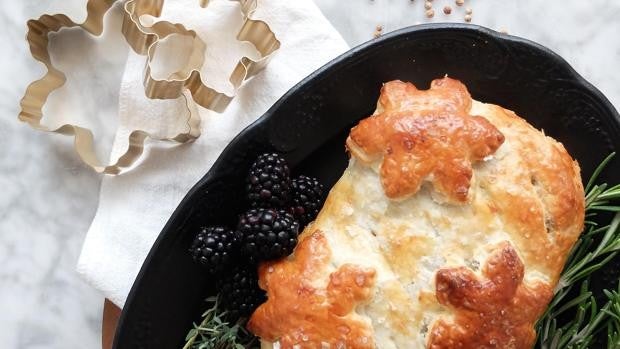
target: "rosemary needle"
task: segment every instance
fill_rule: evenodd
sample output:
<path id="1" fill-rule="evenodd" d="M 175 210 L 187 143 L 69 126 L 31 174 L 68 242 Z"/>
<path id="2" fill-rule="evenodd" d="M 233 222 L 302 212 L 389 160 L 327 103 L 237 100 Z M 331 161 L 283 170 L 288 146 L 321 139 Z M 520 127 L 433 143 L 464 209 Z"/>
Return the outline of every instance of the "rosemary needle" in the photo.
<path id="1" fill-rule="evenodd" d="M 219 306 L 220 302 L 218 297 L 209 297 L 206 301 L 213 305 L 202 315 L 203 319 L 202 322 L 189 331 L 186 337 L 186 343 L 183 349 L 243 349 L 250 348 L 256 345 L 256 338 L 245 330 L 243 319 L 232 325 L 225 320 L 226 312 L 221 310 Z"/>

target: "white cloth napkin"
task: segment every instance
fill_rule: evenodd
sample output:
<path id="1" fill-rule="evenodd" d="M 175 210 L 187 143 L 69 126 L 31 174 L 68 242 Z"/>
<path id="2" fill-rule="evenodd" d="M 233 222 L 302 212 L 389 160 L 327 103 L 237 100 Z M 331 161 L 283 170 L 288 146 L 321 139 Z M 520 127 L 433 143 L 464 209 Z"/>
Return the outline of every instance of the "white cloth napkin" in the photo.
<path id="1" fill-rule="evenodd" d="M 200 108 L 202 136 L 192 143 L 173 146 L 166 143 L 150 142 L 145 159 L 134 171 L 115 177 L 105 177 L 102 183 L 98 210 L 86 237 L 77 268 L 79 273 L 90 283 L 116 304 L 122 307 L 135 278 L 154 241 L 178 204 L 190 188 L 208 171 L 223 149 L 235 135 L 265 112 L 280 96 L 301 79 L 333 58 L 347 50 L 348 46 L 311 0 L 270 0 L 259 2 L 253 18 L 266 20 L 281 42 L 281 47 L 265 70 L 246 83 L 225 112 L 219 114 Z M 257 55 L 250 46 L 233 41 L 240 19 L 238 3 L 222 0 L 213 1 L 206 9 L 198 8 L 196 0 L 166 1 L 162 15 L 164 19 L 182 23 L 190 29 L 196 30 L 207 43 L 207 66 L 204 70 L 208 83 L 221 89 L 230 89 L 226 79 L 235 63 L 233 56 L 243 54 Z M 135 128 L 151 130 L 165 124 L 171 134 L 184 126 L 177 116 L 183 112 L 181 100 L 152 101 L 145 98 L 142 87 L 142 76 L 145 59 L 130 52 L 119 95 L 119 129 L 116 135 L 112 156 L 116 157 L 126 149 L 128 132 Z M 162 55 L 167 54 L 164 46 Z"/>

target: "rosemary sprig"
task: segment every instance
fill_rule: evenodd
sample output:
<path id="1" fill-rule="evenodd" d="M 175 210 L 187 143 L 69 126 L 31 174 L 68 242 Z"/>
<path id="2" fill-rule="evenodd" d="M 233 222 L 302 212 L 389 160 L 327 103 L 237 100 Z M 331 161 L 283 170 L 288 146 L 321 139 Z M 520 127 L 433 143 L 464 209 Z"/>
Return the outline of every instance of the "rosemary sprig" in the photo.
<path id="1" fill-rule="evenodd" d="M 200 325 L 194 324 L 194 328 L 189 331 L 186 337 L 186 343 L 183 349 L 244 349 L 249 348 L 256 344 L 256 338 L 247 332 L 244 326 L 245 320 L 241 319 L 233 325 L 225 320 L 227 312 L 219 310 L 219 297 L 211 297 L 205 300 L 213 305 L 203 315 L 203 319 Z"/>
<path id="2" fill-rule="evenodd" d="M 615 291 L 603 290 L 608 300 L 602 307 L 598 307 L 595 298 L 589 288 L 589 277 L 608 263 L 620 252 L 620 184 L 610 187 L 605 183 L 598 185 L 594 184 L 601 173 L 615 155 L 613 152 L 601 162 L 586 185 L 586 222 L 584 231 L 571 251 L 550 305 L 536 325 L 538 336 L 538 347 L 542 349 L 581 349 L 590 348 L 596 335 L 607 329 L 607 348 L 620 349 L 620 284 Z M 601 212 L 616 212 L 610 223 L 600 227 L 592 218 Z M 557 316 L 570 311 L 575 316 L 564 325 L 558 327 Z M 581 285 L 579 294 L 571 300 L 565 300 L 579 281 Z"/>
<path id="3" fill-rule="evenodd" d="M 559 307 L 548 315 L 543 321 L 539 330 L 540 342 L 540 348 L 547 349 L 574 348 L 588 348 L 592 343 L 595 335 L 605 328 L 607 316 L 603 311 L 611 306 L 609 301 L 603 308 L 599 309 L 595 299 L 589 289 L 587 280 L 582 283 L 579 295 L 572 300 Z M 563 313 L 572 309 L 575 313 L 574 319 L 559 328 L 557 324 L 557 317 Z"/>
<path id="4" fill-rule="evenodd" d="M 607 326 L 607 349 L 615 349 L 620 348 L 620 283 L 619 281 L 618 289 L 614 291 L 610 291 L 606 290 L 604 292 L 609 300 L 609 307 L 603 311 L 609 316 L 609 322 Z"/>

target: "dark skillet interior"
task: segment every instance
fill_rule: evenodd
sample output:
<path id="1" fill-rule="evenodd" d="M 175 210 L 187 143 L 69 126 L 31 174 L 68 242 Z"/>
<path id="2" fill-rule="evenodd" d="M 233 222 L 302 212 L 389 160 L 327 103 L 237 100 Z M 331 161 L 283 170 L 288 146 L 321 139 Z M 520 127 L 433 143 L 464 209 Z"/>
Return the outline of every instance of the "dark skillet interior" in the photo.
<path id="1" fill-rule="evenodd" d="M 411 81 L 421 88 L 427 88 L 431 80 L 447 74 L 464 82 L 475 99 L 509 108 L 549 135 L 561 141 L 581 165 L 583 178 L 588 178 L 597 164 L 609 153 L 620 148 L 620 117 L 608 100 L 595 88 L 584 80 L 561 58 L 546 48 L 526 40 L 498 33 L 478 26 L 454 24 L 434 24 L 411 27 L 389 34 L 349 51 L 323 67 L 294 87 L 263 116 L 234 139 L 224 151 L 214 166 L 186 196 L 167 223 L 149 254 L 134 284 L 123 312 L 115 340 L 115 348 L 181 348 L 187 331 L 205 308 L 204 298 L 214 291 L 213 281 L 193 263 L 187 250 L 198 226 L 206 224 L 235 224 L 236 214 L 245 208 L 243 184 L 246 170 L 257 155 L 266 151 L 274 151 L 284 154 L 295 172 L 314 175 L 330 186 L 339 178 L 347 163 L 344 142 L 350 126 L 373 112 L 382 82 L 394 79 Z M 620 265 L 618 261 L 594 280 L 597 288 L 616 286 Z M 606 172 L 603 180 L 620 182 L 620 160 L 615 160 Z"/>

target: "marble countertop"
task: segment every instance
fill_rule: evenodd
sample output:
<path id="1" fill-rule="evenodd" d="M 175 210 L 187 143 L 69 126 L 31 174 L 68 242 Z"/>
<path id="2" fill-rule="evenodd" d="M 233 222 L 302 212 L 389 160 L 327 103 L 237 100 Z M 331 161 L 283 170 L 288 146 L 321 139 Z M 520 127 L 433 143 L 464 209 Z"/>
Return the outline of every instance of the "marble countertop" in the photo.
<path id="1" fill-rule="evenodd" d="M 100 325 L 102 296 L 80 279 L 74 270 L 84 236 L 96 210 L 101 177 L 83 165 L 73 151 L 70 138 L 36 132 L 17 121 L 19 101 L 27 84 L 44 73 L 42 66 L 31 59 L 24 39 L 26 20 L 44 13 L 62 12 L 74 14 L 77 19 L 82 17 L 84 0 L 22 0 L 2 3 L 0 17 L 5 27 L 5 34 L 0 37 L 0 69 L 3 79 L 0 85 L 0 189 L 0 310 L 0 348 L 96 348 L 100 346 Z M 616 107 L 620 109 L 620 71 L 617 66 L 620 61 L 620 2 L 614 0 L 514 1 L 466 0 L 466 7 L 472 7 L 472 22 L 537 41 L 562 55 L 574 68 L 603 92 Z M 456 7 L 453 1 L 434 0 L 435 17 L 426 19 L 423 0 L 361 0 L 355 1 L 315 0 L 325 14 L 352 47 L 372 38 L 377 26 L 381 26 L 384 33 L 409 25 L 431 21 L 448 21 L 463 22 L 465 8 Z M 96 86 L 105 106 L 104 110 L 94 109 L 98 116 L 88 121 L 101 130 L 97 136 L 104 140 L 112 138 L 114 124 L 105 117 L 114 111 L 124 59 L 122 53 L 98 63 L 66 54 L 72 60 L 64 64 L 76 64 L 86 71 L 96 65 L 100 78 Z M 79 109 L 87 116 L 94 107 L 80 99 L 72 101 L 60 99 L 66 104 L 73 103 L 70 110 Z M 446 16 L 442 10 L 445 5 L 452 6 L 452 13 Z M 76 34 L 71 39 L 79 42 L 86 39 Z"/>

